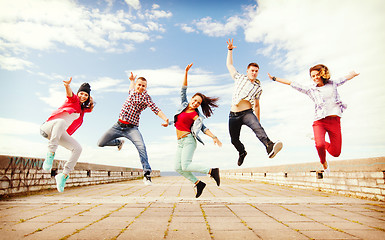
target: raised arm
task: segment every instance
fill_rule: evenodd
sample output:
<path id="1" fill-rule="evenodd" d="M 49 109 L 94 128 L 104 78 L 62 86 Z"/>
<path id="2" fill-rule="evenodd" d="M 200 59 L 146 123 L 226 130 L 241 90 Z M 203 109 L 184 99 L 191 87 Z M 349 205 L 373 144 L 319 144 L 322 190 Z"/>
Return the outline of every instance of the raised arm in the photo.
<path id="1" fill-rule="evenodd" d="M 271 76 L 268 72 L 268 75 L 271 80 L 279 82 L 284 84 L 291 85 L 292 82 L 288 80 L 276 77 Z"/>
<path id="2" fill-rule="evenodd" d="M 344 77 L 348 80 L 350 80 L 355 77 L 359 75 L 359 73 L 357 73 L 354 71 L 351 72 L 347 75 Z"/>
<path id="3" fill-rule="evenodd" d="M 135 80 L 137 76 L 136 74 L 135 77 L 131 71 L 131 74 L 129 78 L 130 80 L 130 84 L 129 88 L 130 90 L 134 89 L 135 84 Z"/>
<path id="4" fill-rule="evenodd" d="M 188 86 L 187 80 L 188 72 L 192 66 L 194 64 L 192 63 L 188 65 L 187 65 L 185 69 L 185 73 L 184 77 L 183 86 Z"/>
<path id="5" fill-rule="evenodd" d="M 68 97 L 72 97 L 73 95 L 72 89 L 70 88 L 70 84 L 72 80 L 72 76 L 68 81 L 63 81 L 66 91 L 67 98 Z"/>
<path id="6" fill-rule="evenodd" d="M 227 46 L 228 50 L 227 57 L 226 65 L 229 72 L 232 77 L 237 73 L 237 72 L 233 64 L 233 57 L 232 52 L 234 48 L 236 48 L 237 47 L 233 45 L 233 39 L 229 39 L 227 42 Z"/>

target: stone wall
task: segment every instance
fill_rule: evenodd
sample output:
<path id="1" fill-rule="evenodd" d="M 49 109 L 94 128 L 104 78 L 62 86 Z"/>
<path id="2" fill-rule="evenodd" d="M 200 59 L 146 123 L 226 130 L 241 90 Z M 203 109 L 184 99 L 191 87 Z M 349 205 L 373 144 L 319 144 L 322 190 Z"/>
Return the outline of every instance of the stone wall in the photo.
<path id="1" fill-rule="evenodd" d="M 56 189 L 56 183 L 54 177 L 58 172 L 58 168 L 61 172 L 66 161 L 58 160 L 54 160 L 53 167 L 51 172 L 46 172 L 41 168 L 45 159 L 13 156 L 0 155 L 0 196 L 35 191 L 46 189 Z M 74 171 L 70 173 L 70 178 L 67 180 L 66 187 L 75 186 L 82 186 L 86 185 L 108 183 L 141 178 L 143 177 L 143 173 L 142 169 L 130 168 L 93 164 L 78 162 Z M 161 172 L 156 170 L 152 172 L 152 177 L 159 177 Z"/>
<path id="2" fill-rule="evenodd" d="M 375 200 L 385 201 L 385 157 L 376 157 L 378 158 L 358 159 L 354 160 L 334 161 L 330 162 L 331 170 L 329 176 L 324 176 L 323 171 L 318 170 L 322 166 L 318 163 L 294 164 L 267 167 L 235 169 L 231 170 L 221 170 L 221 178 L 227 178 L 266 182 L 274 184 L 291 186 L 297 188 L 308 188 L 321 191 L 325 191 L 352 196 L 369 198 Z"/>

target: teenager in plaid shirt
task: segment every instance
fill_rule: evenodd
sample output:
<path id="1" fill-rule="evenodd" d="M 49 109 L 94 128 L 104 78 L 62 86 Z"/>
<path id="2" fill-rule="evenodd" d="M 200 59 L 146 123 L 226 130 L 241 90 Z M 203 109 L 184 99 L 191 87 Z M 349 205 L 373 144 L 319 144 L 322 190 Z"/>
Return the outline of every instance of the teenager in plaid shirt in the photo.
<path id="1" fill-rule="evenodd" d="M 149 163 L 145 144 L 142 136 L 138 128 L 139 126 L 140 113 L 148 107 L 158 116 L 166 122 L 161 126 L 168 127 L 169 120 L 161 110 L 157 107 L 148 94 L 146 90 L 147 86 L 146 78 L 140 77 L 135 81 L 136 78 L 131 71 L 130 81 L 129 94 L 122 107 L 118 120 L 101 138 L 98 143 L 98 147 L 111 146 L 117 146 L 120 151 L 125 141 L 117 138 L 124 137 L 130 140 L 136 147 L 139 153 L 141 163 L 143 168 L 144 174 L 143 180 L 146 185 L 151 185 L 151 168 Z"/>
<path id="2" fill-rule="evenodd" d="M 233 64 L 232 50 L 237 47 L 233 45 L 233 40 L 227 40 L 228 47 L 227 62 L 226 64 L 229 72 L 234 81 L 234 86 L 231 109 L 229 116 L 229 131 L 232 143 L 239 153 L 238 166 L 241 166 L 247 153 L 244 146 L 240 140 L 240 131 L 242 126 L 245 125 L 252 129 L 260 141 L 264 144 L 269 158 L 273 158 L 282 148 L 282 142 L 278 141 L 274 143 L 268 137 L 260 122 L 260 110 L 259 99 L 262 92 L 260 81 L 257 79 L 259 68 L 258 64 L 254 63 L 250 63 L 247 68 L 247 75 L 238 73 Z"/>
<path id="3" fill-rule="evenodd" d="M 340 99 L 337 88 L 360 74 L 353 71 L 344 77 L 336 80 L 332 80 L 328 69 L 325 65 L 319 64 L 309 68 L 309 73 L 312 80 L 312 84 L 304 85 L 297 82 L 271 76 L 268 72 L 270 79 L 284 84 L 289 85 L 298 91 L 308 95 L 313 101 L 315 105 L 315 112 L 313 126 L 315 145 L 325 174 L 329 175 L 330 171 L 330 167 L 326 158 L 326 152 L 327 152 L 334 157 L 338 157 L 341 153 L 342 141 L 340 119 L 347 106 Z M 325 142 L 325 136 L 327 132 L 328 134 L 330 142 Z"/>

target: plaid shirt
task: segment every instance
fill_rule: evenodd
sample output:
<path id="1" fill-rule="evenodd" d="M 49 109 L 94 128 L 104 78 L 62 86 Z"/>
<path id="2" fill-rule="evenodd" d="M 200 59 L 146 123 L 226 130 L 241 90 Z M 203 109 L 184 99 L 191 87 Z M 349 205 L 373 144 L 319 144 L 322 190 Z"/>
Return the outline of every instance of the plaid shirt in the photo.
<path id="1" fill-rule="evenodd" d="M 235 86 L 232 97 L 232 105 L 238 105 L 238 104 L 241 100 L 245 100 L 249 101 L 254 107 L 255 101 L 255 99 L 259 99 L 262 92 L 262 88 L 261 87 L 260 82 L 257 78 L 255 82 L 251 82 L 248 78 L 247 75 L 241 74 L 237 72 L 233 77 L 235 81 Z"/>
<path id="2" fill-rule="evenodd" d="M 129 90 L 129 95 L 123 105 L 120 113 L 119 118 L 120 119 L 126 122 L 128 122 L 136 126 L 139 126 L 140 113 L 148 107 L 156 114 L 160 113 L 160 109 L 157 107 L 148 94 L 146 90 L 144 92 L 140 93 L 136 92 L 134 89 L 130 89 L 132 90 Z"/>
<path id="3" fill-rule="evenodd" d="M 315 105 L 315 113 L 314 120 L 316 121 L 321 119 L 327 117 L 327 113 L 326 102 L 319 88 L 316 83 L 307 86 L 293 81 L 291 84 L 292 87 L 300 92 L 301 92 L 307 95 L 314 101 Z M 327 84 L 332 85 L 333 89 L 333 101 L 340 107 L 341 113 L 347 108 L 347 105 L 342 102 L 338 93 L 337 88 L 343 84 L 348 80 L 346 79 L 342 78 L 335 81 L 331 80 L 329 80 Z"/>

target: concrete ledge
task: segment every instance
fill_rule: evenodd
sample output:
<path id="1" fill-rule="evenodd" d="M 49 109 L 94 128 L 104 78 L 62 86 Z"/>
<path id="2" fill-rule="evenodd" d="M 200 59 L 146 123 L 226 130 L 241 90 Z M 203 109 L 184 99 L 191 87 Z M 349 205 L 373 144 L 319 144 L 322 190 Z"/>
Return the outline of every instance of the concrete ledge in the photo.
<path id="1" fill-rule="evenodd" d="M 385 157 L 379 157 L 375 158 L 337 161 L 330 162 L 331 168 L 331 173 L 325 177 L 323 171 L 316 170 L 320 168 L 320 163 L 293 164 L 267 167 L 226 170 L 221 170 L 221 177 L 226 178 L 247 180 L 265 182 L 274 184 L 291 186 L 297 188 L 309 188 L 322 191 L 326 191 L 341 194 L 367 198 L 377 200 L 385 201 Z"/>
<path id="2" fill-rule="evenodd" d="M 60 160 L 54 160 L 53 167 L 50 173 L 42 170 L 44 159 L 15 156 L 0 155 L 0 196 L 42 190 L 45 189 L 56 188 L 56 183 L 54 177 L 63 167 L 66 161 Z M 86 163 L 78 162 L 74 171 L 70 173 L 70 177 L 65 186 L 82 186 L 86 185 L 108 183 L 135 179 L 143 177 L 143 170 L 134 168 L 120 167 Z M 152 177 L 160 177 L 160 171 L 156 170 L 152 172 Z"/>

